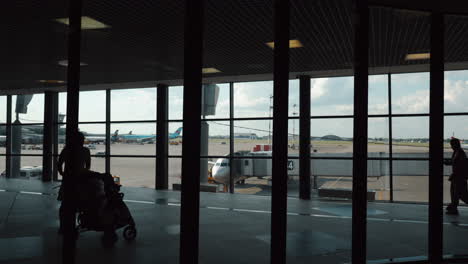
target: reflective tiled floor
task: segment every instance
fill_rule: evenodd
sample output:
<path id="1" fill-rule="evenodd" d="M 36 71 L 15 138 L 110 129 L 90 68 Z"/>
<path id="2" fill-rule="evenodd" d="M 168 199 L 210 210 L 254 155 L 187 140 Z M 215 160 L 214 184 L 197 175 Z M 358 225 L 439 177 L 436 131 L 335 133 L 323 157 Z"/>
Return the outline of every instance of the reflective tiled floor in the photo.
<path id="1" fill-rule="evenodd" d="M 200 215 L 200 263 L 269 263 L 270 249 L 270 215 L 271 199 L 265 196 L 213 193 L 202 193 Z M 0 248 L 0 263 L 60 263 L 61 236 L 57 234 L 58 221 L 57 216 L 59 205 L 55 198 L 57 184 L 11 180 L 1 180 L 0 185 Z M 77 246 L 77 263 L 178 263 L 179 248 L 180 192 L 158 191 L 139 188 L 123 188 L 125 199 L 137 223 L 138 233 L 136 241 L 129 243 L 124 240 L 119 232 L 120 238 L 114 248 L 106 249 L 101 246 L 99 233 L 87 232 L 80 235 Z M 323 200 L 303 201 L 290 197 L 288 204 L 287 263 L 349 263 L 351 254 L 351 203 L 347 201 L 329 201 Z M 368 203 L 368 260 L 377 260 L 389 258 L 423 256 L 427 255 L 427 206 L 410 204 Z M 468 210 L 460 208 L 460 216 L 444 216 L 444 254 L 466 254 L 468 250 Z"/>

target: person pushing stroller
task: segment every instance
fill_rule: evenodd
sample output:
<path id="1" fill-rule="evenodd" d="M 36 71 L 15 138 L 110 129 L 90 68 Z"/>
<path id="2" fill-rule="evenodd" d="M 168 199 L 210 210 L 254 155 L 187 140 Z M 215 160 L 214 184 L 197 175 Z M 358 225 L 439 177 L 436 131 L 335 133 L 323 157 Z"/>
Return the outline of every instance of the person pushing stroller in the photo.
<path id="1" fill-rule="evenodd" d="M 86 174 L 83 172 L 89 171 L 91 164 L 91 159 L 90 150 L 84 146 L 84 142 L 85 138 L 82 132 L 77 132 L 73 137 L 76 141 L 77 146 L 80 146 L 78 152 L 75 156 L 77 160 L 77 164 L 80 171 L 75 175 L 79 175 L 80 177 L 77 182 L 83 182 L 83 176 Z M 66 145 L 61 152 L 58 161 L 57 168 L 60 175 L 64 178 L 72 175 L 69 168 L 70 167 L 67 163 L 70 157 L 70 150 Z M 63 233 L 64 211 L 64 203 L 62 202 L 59 211 L 60 224 L 59 229 L 59 233 Z M 58 200 L 62 201 L 64 188 L 61 186 L 59 191 Z"/>
<path id="2" fill-rule="evenodd" d="M 115 230 L 125 226 L 124 237 L 128 242 L 134 240 L 136 236 L 136 232 L 135 223 L 128 208 L 123 201 L 123 194 L 119 192 L 120 186 L 114 182 L 112 175 L 105 173 L 99 173 L 90 170 L 91 162 L 91 157 L 89 149 L 83 146 L 85 137 L 81 132 L 77 132 L 73 137 L 77 140 L 76 144 L 80 146 L 78 151 L 78 155 L 74 155 L 78 160 L 79 172 L 74 175 L 78 175 L 79 179 L 76 179 L 75 194 L 77 202 L 78 224 L 76 236 L 80 232 L 89 230 L 100 231 L 104 231 L 104 235 L 102 238 L 104 245 L 111 245 L 118 239 Z M 64 177 L 71 175 L 66 163 L 69 162 L 70 155 L 69 148 L 65 147 L 60 154 L 58 164 L 58 171 Z M 64 220 L 64 205 L 62 201 L 59 212 L 60 220 L 60 224 L 59 233 L 62 233 Z M 58 200 L 62 200 L 63 194 L 63 188 L 60 188 Z"/>

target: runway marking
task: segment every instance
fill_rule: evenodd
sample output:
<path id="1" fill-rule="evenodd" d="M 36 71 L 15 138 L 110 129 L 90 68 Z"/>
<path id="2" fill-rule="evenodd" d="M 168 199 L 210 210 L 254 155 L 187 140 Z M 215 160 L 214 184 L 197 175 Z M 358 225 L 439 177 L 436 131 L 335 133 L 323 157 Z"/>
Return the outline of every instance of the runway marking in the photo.
<path id="1" fill-rule="evenodd" d="M 335 186 L 343 177 L 339 177 L 338 179 L 333 182 L 333 184 L 330 184 L 332 185 L 326 188 L 331 188 Z"/>

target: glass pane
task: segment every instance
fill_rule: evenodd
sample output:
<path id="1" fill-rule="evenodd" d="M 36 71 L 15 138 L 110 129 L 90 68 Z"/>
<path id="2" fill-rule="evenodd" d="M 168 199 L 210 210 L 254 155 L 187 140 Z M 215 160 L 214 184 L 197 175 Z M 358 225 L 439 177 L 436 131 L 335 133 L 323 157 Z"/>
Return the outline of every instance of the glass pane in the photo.
<path id="1" fill-rule="evenodd" d="M 263 81 L 261 82 L 244 82 L 234 83 L 234 118 L 255 117 L 272 117 L 273 95 L 273 81 Z"/>
<path id="2" fill-rule="evenodd" d="M 422 202 L 428 202 L 429 172 L 429 161 L 411 160 L 393 160 L 393 171 L 394 193 L 394 200 L 397 201 Z"/>
<path id="3" fill-rule="evenodd" d="M 233 158 L 232 165 L 233 180 L 235 184 L 235 193 L 246 194 L 250 194 L 270 196 L 271 195 L 272 175 L 272 163 L 271 154 L 267 155 L 257 152 L 252 152 L 251 154 L 242 158 Z M 212 175 L 216 182 L 224 183 L 226 178 L 229 179 L 229 175 L 223 175 L 222 171 L 228 174 L 230 170 L 223 170 L 223 167 L 226 160 L 222 159 L 218 159 L 216 162 L 215 166 L 219 167 L 216 174 Z M 268 158 L 261 158 L 263 157 L 270 157 Z M 230 167 L 231 164 L 227 163 Z"/>
<path id="4" fill-rule="evenodd" d="M 468 106 L 466 102 L 468 98 L 468 70 L 460 70 L 458 71 L 445 71 L 444 80 L 444 110 L 446 113 L 455 112 L 468 112 Z"/>
<path id="5" fill-rule="evenodd" d="M 7 111 L 7 97 L 5 96 L 0 96 L 0 123 L 6 123 Z"/>
<path id="6" fill-rule="evenodd" d="M 421 73 L 391 74 L 392 82 L 392 114 L 429 113 L 429 72 L 423 72 Z"/>
<path id="7" fill-rule="evenodd" d="M 1 156 L 5 154 L 5 149 L 2 147 L 0 147 L 0 179 L 6 177 L 6 158 L 5 156 Z"/>
<path id="8" fill-rule="evenodd" d="M 209 121 L 204 124 L 207 124 L 209 132 L 208 135 L 208 145 L 206 149 L 208 151 L 205 153 L 203 153 L 203 149 L 205 149 L 202 144 L 202 150 L 201 155 L 204 156 L 208 155 L 213 156 L 220 156 L 229 155 L 230 149 L 230 137 L 229 139 L 230 131 L 230 127 L 229 122 L 225 121 Z M 203 120 L 202 123 L 203 125 Z"/>
<path id="9" fill-rule="evenodd" d="M 126 158 L 111 157 L 111 175 L 120 177 L 120 184 L 126 187 L 136 187 L 155 188 L 156 158 Z"/>
<path id="10" fill-rule="evenodd" d="M 168 114 L 169 120 L 181 120 L 183 117 L 183 86 L 172 86 L 168 88 L 168 110 L 169 108 Z"/>
<path id="11" fill-rule="evenodd" d="M 67 93 L 65 92 L 61 92 L 63 93 L 59 93 L 58 98 L 58 112 L 59 118 L 58 123 L 65 122 L 66 122 L 67 104 Z"/>
<path id="12" fill-rule="evenodd" d="M 312 186 L 315 186 L 319 189 L 342 189 L 352 191 L 352 168 L 353 160 L 325 159 L 311 159 L 311 168 L 312 178 L 311 180 Z M 338 198 L 335 193 L 325 192 L 318 191 L 318 196 L 321 197 Z"/>
<path id="13" fill-rule="evenodd" d="M 80 92 L 79 105 L 79 122 L 94 121 L 105 121 L 106 117 L 106 91 L 90 91 L 88 92 Z"/>
<path id="14" fill-rule="evenodd" d="M 157 139 L 156 130 L 156 123 L 123 123 L 122 124 L 116 123 L 111 124 L 111 142 L 113 143 L 111 146 L 111 155 L 156 155 L 156 146 L 155 144 Z"/>
<path id="15" fill-rule="evenodd" d="M 368 168 L 367 183 L 368 193 L 374 198 L 369 201 L 378 200 L 390 201 L 390 169 L 388 160 L 368 160 Z"/>
<path id="16" fill-rule="evenodd" d="M 79 130 L 84 134 L 85 138 L 85 147 L 89 147 L 91 155 L 101 156 L 105 155 L 106 142 L 105 141 L 105 124 L 79 124 Z M 101 167 L 104 169 L 106 166 Z M 92 163 L 92 169 L 93 167 L 93 161 Z"/>
<path id="17" fill-rule="evenodd" d="M 288 124 L 288 156 L 293 157 L 299 157 L 300 132 L 299 123 L 300 123 L 299 119 L 289 119 Z"/>
<path id="18" fill-rule="evenodd" d="M 101 156 L 103 155 L 98 154 L 98 152 L 102 152 L 101 151 L 91 150 L 91 154 L 96 156 L 92 156 L 91 159 L 91 166 L 90 170 L 102 173 L 106 172 L 105 171 L 105 158 Z M 103 153 L 105 151 L 103 150 L 102 150 Z M 112 169 L 112 166 L 111 167 Z"/>
<path id="19" fill-rule="evenodd" d="M 349 115 L 353 115 L 354 82 L 353 77 L 333 77 L 331 78 L 317 78 L 311 79 L 311 115 L 314 116 Z"/>
<path id="20" fill-rule="evenodd" d="M 168 154 L 172 156 L 181 156 L 182 154 L 183 133 L 182 122 L 169 122 L 168 125 L 168 135 L 169 141 Z"/>
<path id="21" fill-rule="evenodd" d="M 378 114 L 388 114 L 388 75 L 370 75 L 368 80 L 369 84 L 368 99 L 368 111 L 369 115 Z"/>
<path id="22" fill-rule="evenodd" d="M 289 98 L 288 109 L 289 117 L 297 117 L 299 116 L 300 108 L 300 95 L 299 80 L 295 79 L 293 80 L 289 80 Z"/>
<path id="23" fill-rule="evenodd" d="M 19 121 L 24 124 L 31 123 L 44 123 L 44 94 L 30 94 L 28 95 L 18 95 L 12 96 L 12 122 L 15 122 L 16 116 L 17 111 L 19 111 Z"/>
<path id="24" fill-rule="evenodd" d="M 272 137 L 273 120 L 253 120 L 249 121 L 234 121 L 234 151 L 239 153 L 235 155 L 246 155 L 250 152 L 267 151 L 271 151 Z"/>
<path id="25" fill-rule="evenodd" d="M 392 119 L 393 125 L 392 137 L 393 151 L 393 157 L 397 158 L 401 157 L 418 158 L 428 158 L 429 146 L 429 117 L 395 117 Z"/>
<path id="26" fill-rule="evenodd" d="M 210 84 L 204 85 L 204 97 L 207 101 L 205 106 L 207 112 L 204 113 L 208 114 L 204 117 L 207 119 L 212 119 L 216 118 L 218 119 L 225 118 L 229 118 L 230 114 L 230 101 L 229 103 L 230 94 L 229 83 L 225 83 L 223 84 Z M 217 97 L 212 95 L 216 94 L 215 93 L 213 87 L 215 86 L 219 87 L 218 97 L 215 105 L 213 100 Z M 203 107 L 202 105 L 202 117 L 203 115 Z M 214 113 L 213 110 L 213 104 L 214 106 Z"/>
<path id="27" fill-rule="evenodd" d="M 311 119 L 311 149 L 313 156 L 328 157 L 352 157 L 353 149 L 353 118 L 342 118 L 334 119 Z"/>
<path id="28" fill-rule="evenodd" d="M 388 118 L 382 118 L 368 118 L 368 157 L 373 158 L 384 157 L 388 157 L 389 149 L 389 129 Z"/>
<path id="29" fill-rule="evenodd" d="M 41 180 L 42 176 L 42 157 L 30 156 L 12 156 L 11 159 L 12 164 L 11 171 L 11 177 L 14 178 L 29 180 Z"/>
<path id="30" fill-rule="evenodd" d="M 169 180 L 169 189 L 173 189 L 174 190 L 178 188 L 173 186 L 175 185 L 174 184 L 178 185 L 179 189 L 177 190 L 180 190 L 181 179 L 181 175 L 182 169 L 181 170 L 182 164 L 182 159 L 180 158 L 169 158 L 168 160 L 169 166 L 168 164 L 169 170 L 168 168 Z"/>
<path id="31" fill-rule="evenodd" d="M 12 154 L 37 154 L 42 155 L 43 143 L 43 125 L 12 125 Z"/>
<path id="32" fill-rule="evenodd" d="M 156 120 L 156 88 L 142 88 L 138 89 L 118 90 L 111 90 L 111 121 L 123 121 L 146 120 Z"/>
<path id="33" fill-rule="evenodd" d="M 444 121 L 444 159 L 451 159 L 453 151 L 450 145 L 450 140 L 453 136 L 460 140 L 463 151 L 466 153 L 468 149 L 468 129 L 467 125 L 468 120 L 468 116 L 445 116 Z M 451 203 L 450 194 L 450 181 L 447 180 L 452 172 L 452 166 L 444 166 L 444 203 Z"/>

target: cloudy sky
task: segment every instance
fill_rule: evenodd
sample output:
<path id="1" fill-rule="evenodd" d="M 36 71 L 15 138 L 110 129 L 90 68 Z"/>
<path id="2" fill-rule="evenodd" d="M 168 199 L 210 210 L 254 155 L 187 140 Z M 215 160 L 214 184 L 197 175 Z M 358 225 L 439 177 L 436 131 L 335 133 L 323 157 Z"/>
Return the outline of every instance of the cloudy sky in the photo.
<path id="1" fill-rule="evenodd" d="M 311 112 L 313 116 L 353 115 L 353 77 L 339 77 L 337 78 L 320 78 L 311 80 Z M 392 112 L 396 114 L 429 113 L 429 73 L 414 73 L 410 74 L 392 74 Z M 111 94 L 111 121 L 138 120 L 156 120 L 156 88 L 137 89 L 129 90 L 114 90 Z M 253 117 L 270 117 L 271 96 L 273 92 L 273 81 L 238 83 L 234 84 L 234 117 L 248 118 Z M 445 112 L 468 112 L 468 71 L 445 72 Z M 94 91 L 80 93 L 80 121 L 105 121 L 105 91 Z M 394 117 L 393 122 L 393 133 L 395 138 L 407 138 L 428 137 L 429 121 L 428 117 Z M 388 81 L 386 75 L 369 76 L 369 114 L 388 114 Z M 311 123 L 312 136 L 318 136 L 333 134 L 344 137 L 352 137 L 352 118 L 335 118 L 333 119 L 313 119 Z M 468 116 L 466 117 L 445 117 L 445 137 L 454 136 L 468 139 Z M 43 122 L 43 110 L 44 96 L 39 94 L 34 96 L 28 107 L 28 113 L 19 115 L 23 123 Z M 175 120 L 182 118 L 183 86 L 169 87 L 169 118 Z M 254 121 L 235 121 L 235 132 L 251 132 L 261 136 L 268 134 L 272 122 L 264 120 Z M 206 118 L 229 118 L 229 84 L 219 84 L 220 91 L 215 115 Z M 120 133 L 152 134 L 157 132 L 155 124 L 112 124 L 112 131 L 119 129 Z M 388 118 L 369 118 L 369 137 L 388 137 Z M 297 115 L 299 111 L 299 80 L 290 80 L 289 116 Z M 229 132 L 228 121 L 210 121 L 210 135 L 227 135 Z M 88 124 L 80 126 L 82 130 L 92 133 L 105 133 L 105 125 Z M 6 121 L 6 100 L 4 96 L 0 97 L 0 122 Z M 66 94 L 62 93 L 59 98 L 60 102 L 59 113 L 66 113 Z M 297 134 L 299 122 L 290 120 L 288 131 Z M 181 126 L 181 122 L 171 122 L 169 128 L 171 133 Z"/>

